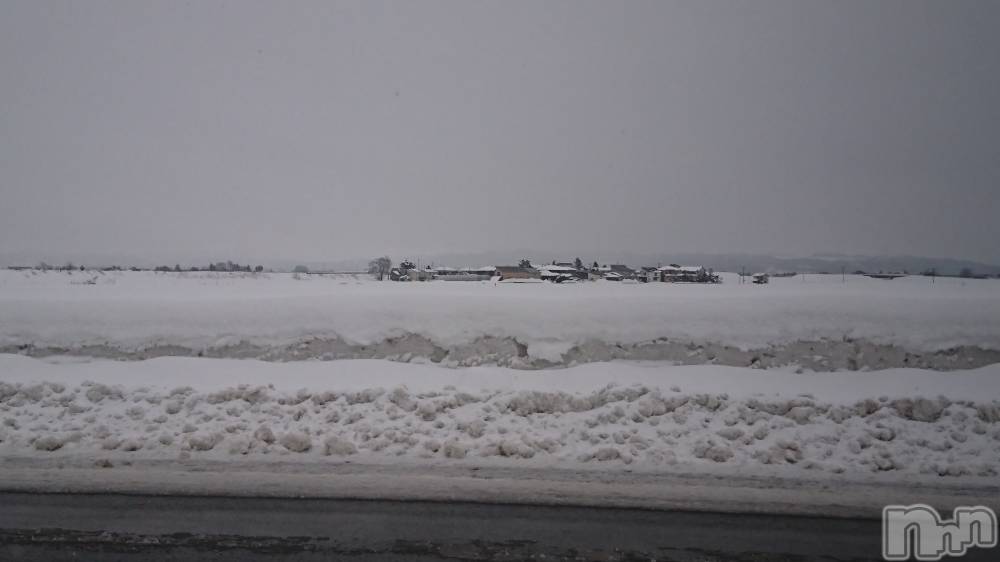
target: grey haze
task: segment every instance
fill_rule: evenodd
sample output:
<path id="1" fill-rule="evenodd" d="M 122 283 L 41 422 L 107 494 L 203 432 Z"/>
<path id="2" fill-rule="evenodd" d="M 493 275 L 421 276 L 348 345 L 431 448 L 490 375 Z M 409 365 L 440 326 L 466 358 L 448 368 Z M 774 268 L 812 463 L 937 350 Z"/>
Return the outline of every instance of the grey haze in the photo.
<path id="1" fill-rule="evenodd" d="M 182 261 L 187 257 L 318 260 L 530 249 L 539 257 L 570 248 L 603 255 L 682 252 L 811 254 L 815 252 L 936 255 L 1000 263 L 1000 1 L 751 1 L 280 2 L 2 1 L 0 7 L 0 251 L 30 259 L 100 253 Z"/>

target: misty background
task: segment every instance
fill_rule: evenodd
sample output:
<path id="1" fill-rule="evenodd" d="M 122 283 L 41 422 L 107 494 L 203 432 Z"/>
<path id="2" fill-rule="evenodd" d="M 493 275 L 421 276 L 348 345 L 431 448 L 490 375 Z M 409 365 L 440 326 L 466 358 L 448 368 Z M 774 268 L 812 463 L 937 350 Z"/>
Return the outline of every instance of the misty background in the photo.
<path id="1" fill-rule="evenodd" d="M 227 259 L 279 267 L 299 263 L 360 267 L 376 254 L 471 266 L 522 257 L 654 265 L 656 261 L 699 259 L 708 266 L 787 257 L 856 263 L 846 256 L 928 256 L 1000 263 L 1000 4 L 986 1 L 773 1 L 257 2 L 5 1 L 0 12 L 0 264 L 60 263 L 201 265 Z M 920 269 L 882 259 L 877 269 Z"/>

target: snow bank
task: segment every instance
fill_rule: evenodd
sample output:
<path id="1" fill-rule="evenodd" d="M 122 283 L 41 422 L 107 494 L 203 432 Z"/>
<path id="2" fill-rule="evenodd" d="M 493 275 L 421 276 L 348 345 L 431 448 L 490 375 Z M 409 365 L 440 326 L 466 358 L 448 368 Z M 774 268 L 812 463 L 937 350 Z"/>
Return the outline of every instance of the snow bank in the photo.
<path id="1" fill-rule="evenodd" d="M 867 373 L 810 374 L 712 366 L 679 367 L 653 363 L 593 364 L 555 371 L 529 372 L 490 367 L 455 370 L 380 361 L 307 362 L 280 364 L 251 361 L 169 358 L 138 362 L 78 361 L 52 362 L 0 354 L 0 456 L 81 457 L 108 464 L 130 459 L 252 459 L 284 461 L 443 462 L 528 467 L 585 467 L 671 471 L 723 465 L 776 474 L 824 475 L 892 472 L 901 474 L 995 478 L 1000 464 L 1000 365 L 957 373 L 893 369 Z"/>
<path id="2" fill-rule="evenodd" d="M 214 356 L 274 360 L 362 358 L 433 361 L 454 366 L 496 364 L 520 367 L 543 367 L 624 358 L 766 367 L 796 363 L 812 371 L 910 366 L 939 369 L 967 368 L 1000 362 L 1000 281 L 908 277 L 889 282 L 861 277 L 819 276 L 773 280 L 769 285 L 738 284 L 730 274 L 722 285 L 583 283 L 496 284 L 489 282 L 376 283 L 364 277 L 196 273 L 0 271 L 0 351 L 38 356 L 69 353 L 99 357 L 137 359 L 160 356 Z"/>

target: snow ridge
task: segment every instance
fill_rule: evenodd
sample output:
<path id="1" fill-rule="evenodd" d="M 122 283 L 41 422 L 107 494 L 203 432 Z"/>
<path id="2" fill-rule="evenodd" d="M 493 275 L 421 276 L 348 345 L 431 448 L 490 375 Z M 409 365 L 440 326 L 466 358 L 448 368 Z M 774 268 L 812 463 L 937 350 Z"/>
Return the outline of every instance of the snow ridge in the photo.
<path id="1" fill-rule="evenodd" d="M 635 384 L 612 384 L 588 392 L 518 389 L 467 391 L 450 386 L 414 392 L 401 384 L 390 388 L 277 390 L 273 385 L 244 384 L 209 390 L 79 382 L 0 382 L 0 452 L 5 456 L 30 455 L 88 456 L 108 465 L 132 458 L 230 458 L 389 461 L 394 458 L 528 465 L 635 467 L 659 470 L 703 464 L 831 474 L 892 471 L 905 474 L 996 477 L 1000 461 L 1000 400 L 981 401 L 905 395 L 826 401 L 805 393 L 794 397 L 744 396 Z"/>
<path id="2" fill-rule="evenodd" d="M 705 364 L 770 368 L 793 366 L 819 372 L 897 368 L 918 368 L 940 370 L 973 369 L 1000 362 L 1000 351 L 972 346 L 961 346 L 935 351 L 910 350 L 896 346 L 846 338 L 838 340 L 798 341 L 748 349 L 710 342 L 701 343 L 663 338 L 631 344 L 614 343 L 592 340 L 580 344 L 540 339 L 526 346 L 514 338 L 480 337 L 466 344 L 456 344 L 446 347 L 417 334 L 408 333 L 367 344 L 352 344 L 342 339 L 313 337 L 285 344 L 254 344 L 247 341 L 197 348 L 178 345 L 156 344 L 132 347 L 109 343 L 65 347 L 28 344 L 0 346 L 0 354 L 19 354 L 31 357 L 72 356 L 124 360 L 143 360 L 160 357 L 196 357 L 254 359 L 279 362 L 309 360 L 382 359 L 399 362 L 434 363 L 453 368 L 488 365 L 527 369 L 561 368 L 579 364 L 622 360 L 669 361 L 679 365 Z"/>

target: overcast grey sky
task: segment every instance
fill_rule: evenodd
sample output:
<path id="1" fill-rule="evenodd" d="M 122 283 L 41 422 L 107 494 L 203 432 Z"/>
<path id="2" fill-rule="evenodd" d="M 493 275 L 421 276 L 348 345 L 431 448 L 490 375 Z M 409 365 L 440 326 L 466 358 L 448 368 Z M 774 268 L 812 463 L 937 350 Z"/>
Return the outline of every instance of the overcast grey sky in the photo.
<path id="1" fill-rule="evenodd" d="M 521 248 L 663 251 L 952 255 L 1000 263 L 1000 1 L 603 1 L 197 2 L 0 0 L 0 252 L 245 256 L 326 259 Z"/>

